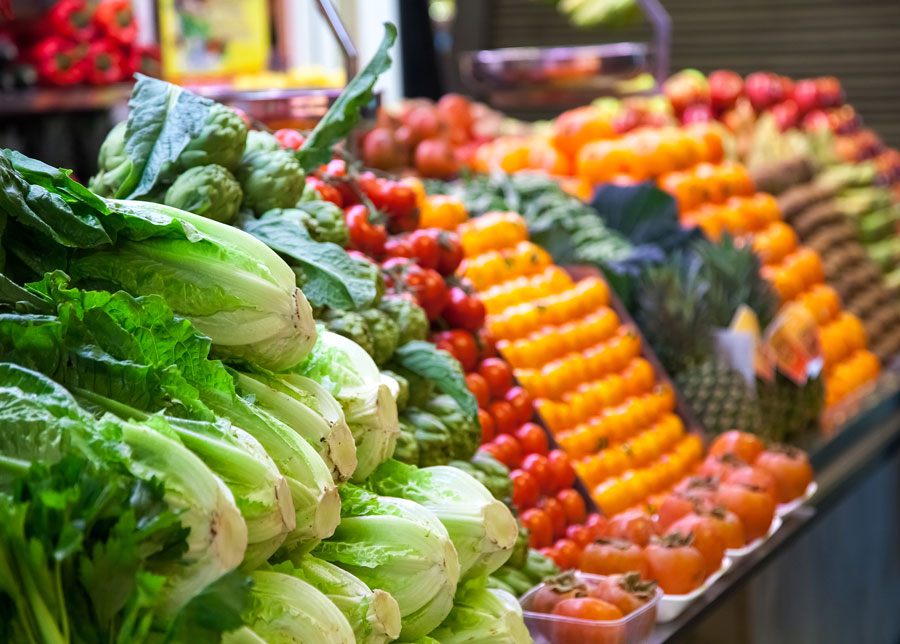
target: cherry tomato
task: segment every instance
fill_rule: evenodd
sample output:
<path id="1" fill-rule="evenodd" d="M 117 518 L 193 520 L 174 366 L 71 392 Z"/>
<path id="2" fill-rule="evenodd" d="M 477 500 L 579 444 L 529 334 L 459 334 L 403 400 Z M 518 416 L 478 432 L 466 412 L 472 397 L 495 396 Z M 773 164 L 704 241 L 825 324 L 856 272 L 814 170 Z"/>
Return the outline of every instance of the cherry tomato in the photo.
<path id="1" fill-rule="evenodd" d="M 449 178 L 458 171 L 458 166 L 450 143 L 440 138 L 430 138 L 422 141 L 415 148 L 415 162 L 416 168 L 422 176 L 440 178 Z"/>
<path id="2" fill-rule="evenodd" d="M 513 407 L 516 413 L 516 416 L 519 423 L 526 423 L 531 419 L 533 412 L 532 403 L 532 399 L 529 393 L 522 387 L 516 386 L 511 388 L 505 393 L 505 398 Z"/>
<path id="3" fill-rule="evenodd" d="M 585 525 L 569 525 L 566 530 L 566 538 L 570 539 L 580 546 L 582 549 L 595 540 L 591 529 Z"/>
<path id="4" fill-rule="evenodd" d="M 509 468 L 519 467 L 522 459 L 521 448 L 516 439 L 512 435 L 499 433 L 495 438 L 492 444 L 498 447 L 501 451 L 501 456 L 494 455 L 497 459 Z"/>
<path id="5" fill-rule="evenodd" d="M 305 141 L 305 137 L 297 130 L 288 128 L 285 128 L 274 131 L 274 136 L 281 146 L 286 149 L 297 150 L 302 146 Z"/>
<path id="6" fill-rule="evenodd" d="M 581 495 L 575 489 L 569 488 L 558 492 L 556 496 L 565 509 L 568 524 L 579 524 L 585 520 L 586 509 L 585 502 Z"/>
<path id="7" fill-rule="evenodd" d="M 333 203 L 339 207 L 343 207 L 343 199 L 339 189 L 327 183 L 321 179 L 312 175 L 306 176 L 306 183 L 312 187 L 319 195 L 323 201 L 327 201 Z"/>
<path id="8" fill-rule="evenodd" d="M 486 408 L 490 401 L 490 390 L 487 382 L 485 378 L 476 372 L 468 373 L 465 376 L 468 389 L 475 397 L 479 407 Z M 523 449 L 527 452 L 529 451 L 523 445 Z"/>
<path id="9" fill-rule="evenodd" d="M 606 517 L 598 513 L 592 513 L 586 518 L 585 525 L 591 532 L 593 539 L 596 540 L 607 536 L 608 521 Z"/>
<path id="10" fill-rule="evenodd" d="M 431 234 L 429 230 L 417 230 L 409 235 L 408 241 L 418 264 L 424 268 L 435 269 L 438 263 L 438 244 L 435 236 Z"/>
<path id="11" fill-rule="evenodd" d="M 555 539 L 561 537 L 565 534 L 566 524 L 566 517 L 565 510 L 560 502 L 553 497 L 545 497 L 539 501 L 539 507 L 545 511 L 549 517 L 553 528 L 553 535 Z"/>
<path id="12" fill-rule="evenodd" d="M 406 266 L 406 283 L 413 291 L 420 306 L 424 309 L 429 320 L 437 319 L 446 304 L 448 296 L 447 289 L 443 279 L 436 271 L 422 268 L 416 265 Z"/>
<path id="13" fill-rule="evenodd" d="M 478 372 L 487 380 L 493 397 L 501 400 L 512 385 L 512 372 L 508 363 L 500 358 L 487 358 L 482 360 L 478 367 Z"/>
<path id="14" fill-rule="evenodd" d="M 755 462 L 755 467 L 771 474 L 774 480 L 776 488 L 776 500 L 780 503 L 786 503 L 802 496 L 813 479 L 813 472 L 807 457 L 802 451 L 795 448 L 778 446 L 770 448 L 759 455 Z"/>
<path id="15" fill-rule="evenodd" d="M 362 251 L 371 256 L 379 256 L 384 253 L 387 234 L 384 226 L 371 223 L 369 219 L 369 211 L 367 207 L 361 204 L 357 204 L 345 209 L 345 219 L 350 235 L 350 243 L 353 248 Z"/>
<path id="16" fill-rule="evenodd" d="M 539 495 L 539 489 L 538 484 L 534 477 L 527 471 L 520 469 L 514 469 L 509 473 L 513 488 L 512 497 L 512 501 L 517 510 L 522 511 L 535 505 Z"/>
<path id="17" fill-rule="evenodd" d="M 436 344 L 439 348 L 446 350 L 460 362 L 464 371 L 469 371 L 475 367 L 477 356 L 477 350 L 474 338 L 471 333 L 461 330 L 452 330 L 437 333 L 432 338 L 432 342 Z"/>
<path id="18" fill-rule="evenodd" d="M 476 338 L 479 350 L 479 359 L 483 360 L 487 358 L 498 356 L 497 352 L 495 342 L 486 326 L 478 330 Z"/>
<path id="19" fill-rule="evenodd" d="M 408 242 L 405 238 L 394 237 L 387 240 L 385 244 L 385 253 L 388 258 L 400 257 L 401 258 L 413 258 L 413 251 Z"/>
<path id="20" fill-rule="evenodd" d="M 757 456 L 763 452 L 765 448 L 761 440 L 756 436 L 752 434 L 732 430 L 722 434 L 715 439 L 710 447 L 709 454 L 716 456 L 722 456 L 726 454 L 732 454 L 747 463 L 751 464 L 756 460 Z"/>
<path id="21" fill-rule="evenodd" d="M 575 473 L 567 455 L 562 450 L 554 449 L 549 452 L 548 457 L 548 464 L 551 474 L 551 481 L 552 491 L 555 492 L 572 486 L 575 479 Z"/>
<path id="22" fill-rule="evenodd" d="M 629 542 L 613 539 L 600 538 L 585 548 L 580 564 L 580 569 L 585 572 L 604 575 L 633 572 L 638 572 L 642 578 L 647 578 L 647 565 L 643 557 L 642 547 Z"/>
<path id="23" fill-rule="evenodd" d="M 419 222 L 419 212 L 417 207 L 415 191 L 410 187 L 399 182 L 382 179 L 378 179 L 374 182 L 368 182 L 366 191 L 367 195 L 377 209 L 386 213 L 388 229 L 393 233 L 407 232 L 416 230 Z"/>
<path id="24" fill-rule="evenodd" d="M 545 455 L 548 450 L 548 442 L 546 434 L 542 428 L 536 424 L 528 422 L 523 424 L 515 431 L 515 435 L 522 446 L 523 453 L 530 454 L 540 454 Z"/>
<path id="25" fill-rule="evenodd" d="M 331 183 L 339 192 L 341 196 L 342 206 L 346 208 L 352 205 L 359 203 L 359 195 L 353 184 L 347 178 L 346 162 L 341 159 L 332 159 L 325 167 L 320 169 L 326 176 L 331 178 Z"/>
<path id="26" fill-rule="evenodd" d="M 569 570 L 577 567 L 580 560 L 582 549 L 572 540 L 565 538 L 561 538 L 556 541 L 552 547 L 555 556 L 553 558 L 555 563 L 563 570 Z"/>
<path id="27" fill-rule="evenodd" d="M 506 465 L 503 461 L 505 451 L 502 447 L 498 447 L 493 441 L 481 444 L 478 449 L 491 455 L 496 460 Z"/>
<path id="28" fill-rule="evenodd" d="M 472 331 L 476 331 L 484 325 L 485 317 L 485 308 L 478 295 L 469 295 L 461 287 L 452 287 L 449 292 L 449 297 L 445 308 L 442 312 L 443 317 L 451 326 Z"/>
<path id="29" fill-rule="evenodd" d="M 546 457 L 540 454 L 533 453 L 525 456 L 522 461 L 522 468 L 531 473 L 539 485 L 541 492 L 545 493 L 549 490 L 551 482 L 551 474 Z"/>
<path id="30" fill-rule="evenodd" d="M 653 598 L 656 592 L 657 584 L 652 581 L 643 581 L 637 572 L 609 575 L 589 586 L 590 596 L 598 598 L 616 606 L 626 615 L 631 613 L 640 608 Z"/>
<path id="31" fill-rule="evenodd" d="M 463 258 L 463 251 L 459 237 L 455 232 L 446 231 L 438 229 L 437 239 L 438 245 L 438 262 L 437 269 L 443 276 L 451 275 L 456 271 Z"/>
<path id="32" fill-rule="evenodd" d="M 489 405 L 488 411 L 495 421 L 496 431 L 500 434 L 512 434 L 515 430 L 517 426 L 517 421 L 513 407 L 507 401 L 495 401 Z"/>
<path id="33" fill-rule="evenodd" d="M 657 581 L 662 590 L 668 594 L 686 594 L 699 587 L 706 576 L 706 567 L 703 556 L 691 543 L 692 537 L 677 538 L 680 535 L 669 535 L 664 539 L 656 540 L 645 548 L 644 553 L 649 576 Z"/>
<path id="34" fill-rule="evenodd" d="M 629 541 L 645 547 L 656 533 L 652 519 L 646 514 L 640 510 L 634 509 L 628 509 L 610 518 L 607 530 L 608 537 Z"/>
<path id="35" fill-rule="evenodd" d="M 739 517 L 744 528 L 745 538 L 748 543 L 753 541 L 765 535 L 769 528 L 774 517 L 775 501 L 770 495 L 756 488 L 750 488 L 742 485 L 726 483 L 721 485 L 716 494 L 716 500 Z"/>
<path id="36" fill-rule="evenodd" d="M 669 528 L 668 533 L 676 533 L 686 536 L 690 535 L 693 539 L 692 545 L 703 555 L 706 573 L 711 574 L 720 568 L 726 549 L 726 544 L 719 525 L 711 517 L 692 513 L 673 523 Z"/>
<path id="37" fill-rule="evenodd" d="M 481 408 L 478 408 L 478 416 L 482 431 L 482 438 L 481 440 L 482 444 L 492 441 L 496 435 L 496 430 L 493 419 L 488 412 Z"/>
<path id="38" fill-rule="evenodd" d="M 623 617 L 622 611 L 615 606 L 600 599 L 590 597 L 584 598 L 575 598 L 562 599 L 554 608 L 551 614 L 584 621 L 559 620 L 553 624 L 551 641 L 562 643 L 595 644 L 620 644 L 625 641 L 624 625 L 609 626 L 603 629 L 597 628 L 594 623 L 616 621 Z"/>
<path id="39" fill-rule="evenodd" d="M 544 510 L 537 508 L 531 508 L 521 513 L 521 520 L 524 526 L 528 529 L 529 533 L 530 547 L 535 548 L 540 548 L 549 546 L 552 542 L 553 538 L 553 526 L 549 516 Z"/>

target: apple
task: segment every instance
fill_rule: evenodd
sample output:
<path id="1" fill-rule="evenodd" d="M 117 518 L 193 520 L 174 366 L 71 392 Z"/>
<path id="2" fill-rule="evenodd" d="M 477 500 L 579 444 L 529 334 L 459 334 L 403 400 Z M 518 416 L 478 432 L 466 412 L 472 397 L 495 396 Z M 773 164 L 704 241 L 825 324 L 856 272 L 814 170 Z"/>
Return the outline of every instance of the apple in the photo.
<path id="1" fill-rule="evenodd" d="M 643 122 L 642 114 L 636 109 L 632 107 L 623 107 L 614 116 L 611 123 L 613 130 L 618 134 L 624 134 L 638 127 Z"/>
<path id="2" fill-rule="evenodd" d="M 779 78 L 775 75 L 767 72 L 757 72 L 747 76 L 745 83 L 745 91 L 754 108 L 758 111 L 762 111 L 774 104 L 780 102 L 784 97 L 782 85 Z"/>
<path id="3" fill-rule="evenodd" d="M 816 87 L 819 98 L 819 105 L 824 108 L 841 106 L 844 100 L 844 91 L 838 79 L 834 77 L 823 77 L 816 80 Z"/>
<path id="4" fill-rule="evenodd" d="M 708 80 L 711 105 L 720 113 L 732 107 L 737 99 L 742 93 L 744 89 L 744 82 L 740 75 L 733 71 L 727 70 L 716 70 L 709 75 Z"/>
<path id="5" fill-rule="evenodd" d="M 827 113 L 820 109 L 813 109 L 807 113 L 803 118 L 802 125 L 803 129 L 810 132 L 826 130 L 831 130 L 831 122 Z"/>
<path id="6" fill-rule="evenodd" d="M 827 112 L 830 125 L 832 130 L 837 134 L 845 135 L 854 133 L 858 131 L 860 126 L 860 119 L 852 106 L 848 105 L 844 105 L 840 107 L 832 109 Z"/>
<path id="7" fill-rule="evenodd" d="M 706 104 L 694 104 L 685 109 L 682 115 L 682 123 L 686 125 L 693 123 L 704 123 L 712 121 L 714 117 L 713 115 L 711 106 Z"/>
<path id="8" fill-rule="evenodd" d="M 796 126 L 799 120 L 800 113 L 797 105 L 791 98 L 771 106 L 770 111 L 780 132 L 784 132 Z"/>
<path id="9" fill-rule="evenodd" d="M 691 105 L 708 103 L 710 98 L 708 82 L 700 71 L 689 69 L 685 69 L 672 76 L 664 82 L 663 90 L 676 113 L 680 114 Z"/>
<path id="10" fill-rule="evenodd" d="M 820 107 L 817 85 L 815 79 L 803 79 L 795 83 L 793 88 L 792 97 L 801 113 L 804 114 Z"/>

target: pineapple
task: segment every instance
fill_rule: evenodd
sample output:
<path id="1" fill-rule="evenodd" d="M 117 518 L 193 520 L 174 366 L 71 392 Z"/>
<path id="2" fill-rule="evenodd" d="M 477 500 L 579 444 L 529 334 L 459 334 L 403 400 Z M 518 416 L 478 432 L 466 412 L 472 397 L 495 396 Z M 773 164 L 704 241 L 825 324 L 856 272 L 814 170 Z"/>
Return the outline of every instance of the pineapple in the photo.
<path id="1" fill-rule="evenodd" d="M 744 376 L 724 362 L 716 359 L 711 359 L 690 367 L 674 376 L 675 385 L 688 402 L 697 419 L 704 428 L 711 433 L 718 434 L 734 429 L 761 435 L 764 428 L 760 406 L 756 394 L 748 384 Z"/>

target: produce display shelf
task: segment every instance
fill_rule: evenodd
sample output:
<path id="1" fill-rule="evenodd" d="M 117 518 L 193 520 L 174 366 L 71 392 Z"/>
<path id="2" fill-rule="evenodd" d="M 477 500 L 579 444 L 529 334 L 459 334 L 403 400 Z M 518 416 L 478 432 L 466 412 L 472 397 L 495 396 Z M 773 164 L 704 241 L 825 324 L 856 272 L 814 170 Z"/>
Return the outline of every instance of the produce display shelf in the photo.
<path id="1" fill-rule="evenodd" d="M 784 518 L 782 527 L 753 552 L 735 562 L 730 571 L 691 604 L 681 615 L 671 622 L 657 625 L 647 644 L 666 644 L 675 642 L 765 566 L 776 558 L 786 547 L 815 526 L 818 519 L 855 487 L 878 464 L 890 458 L 900 447 L 900 371 L 893 369 L 884 373 L 875 391 L 866 399 L 870 404 L 829 436 L 819 436 L 810 440 L 808 447 L 811 461 L 815 469 L 818 491 L 808 502 Z"/>
<path id="2" fill-rule="evenodd" d="M 57 88 L 40 87 L 0 92 L 0 116 L 18 116 L 57 112 L 70 112 L 102 110 L 127 103 L 133 87 L 133 83 L 122 83 L 103 87 L 92 87 L 84 86 Z"/>

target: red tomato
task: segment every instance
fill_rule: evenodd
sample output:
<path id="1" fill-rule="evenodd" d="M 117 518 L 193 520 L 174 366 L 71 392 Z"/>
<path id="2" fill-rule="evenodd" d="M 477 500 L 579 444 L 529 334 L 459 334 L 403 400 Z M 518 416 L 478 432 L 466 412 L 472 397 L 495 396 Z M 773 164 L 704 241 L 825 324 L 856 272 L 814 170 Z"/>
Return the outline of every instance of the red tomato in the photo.
<path id="1" fill-rule="evenodd" d="M 436 269 L 438 262 L 438 246 L 436 238 L 430 234 L 429 228 L 415 231 L 409 235 L 408 240 L 414 256 L 421 267 L 431 269 Z"/>
<path id="2" fill-rule="evenodd" d="M 387 239 L 385 245 L 385 253 L 386 257 L 391 258 L 397 257 L 404 258 L 410 258 L 413 256 L 413 252 L 407 240 L 403 238 L 396 237 Z"/>
<path id="3" fill-rule="evenodd" d="M 559 620 L 553 624 L 551 641 L 560 643 L 585 644 L 622 644 L 625 640 L 625 630 L 623 625 L 610 626 L 602 629 L 596 627 L 595 622 L 609 622 L 618 620 L 623 617 L 621 610 L 605 601 L 590 597 L 585 598 L 570 598 L 562 600 L 554 608 L 551 614 L 584 621 Z"/>
<path id="4" fill-rule="evenodd" d="M 532 404 L 532 399 L 529 393 L 522 387 L 516 386 L 511 388 L 505 393 L 505 398 L 513 407 L 516 413 L 516 416 L 519 423 L 527 423 L 531 418 L 533 413 Z"/>
<path id="5" fill-rule="evenodd" d="M 369 211 L 367 207 L 361 204 L 357 204 L 345 209 L 345 219 L 349 232 L 351 246 L 356 249 L 362 251 L 371 256 L 381 256 L 384 252 L 387 233 L 384 226 L 371 223 L 369 219 Z"/>
<path id="6" fill-rule="evenodd" d="M 475 397 L 480 408 L 486 408 L 490 401 L 490 390 L 487 382 L 485 378 L 476 372 L 468 373 L 465 376 L 468 389 Z"/>
<path id="7" fill-rule="evenodd" d="M 462 366 L 464 371 L 469 371 L 475 366 L 477 357 L 477 352 L 475 340 L 471 333 L 461 330 L 452 330 L 440 332 L 432 336 L 432 341 L 440 348 L 446 350 L 458 360 Z"/>
<path id="8" fill-rule="evenodd" d="M 481 440 L 482 444 L 492 441 L 496 435 L 496 430 L 493 419 L 488 412 L 481 408 L 478 408 L 478 416 L 482 431 L 482 438 Z"/>
<path id="9" fill-rule="evenodd" d="M 438 261 L 437 270 L 444 276 L 452 275 L 457 269 L 463 258 L 463 252 L 459 237 L 456 233 L 448 231 L 439 230 L 437 234 L 438 250 Z"/>
<path id="10" fill-rule="evenodd" d="M 539 496 L 539 487 L 537 482 L 533 475 L 526 471 L 521 469 L 515 469 L 510 472 L 510 478 L 513 486 L 512 499 L 513 504 L 520 512 L 535 505 Z"/>
<path id="11" fill-rule="evenodd" d="M 566 517 L 565 510 L 560 502 L 553 497 L 545 497 L 539 501 L 539 507 L 545 511 L 550 518 L 553 529 L 553 534 L 554 538 L 560 538 L 565 534 L 566 524 Z"/>
<path id="12" fill-rule="evenodd" d="M 367 133 L 362 142 L 362 159 L 367 166 L 383 170 L 387 170 L 398 164 L 398 146 L 391 129 L 384 127 L 377 127 Z"/>
<path id="13" fill-rule="evenodd" d="M 563 570 L 569 570 L 577 567 L 581 556 L 581 548 L 572 540 L 565 538 L 561 538 L 556 541 L 552 547 L 555 556 L 553 558 L 555 563 Z"/>
<path id="14" fill-rule="evenodd" d="M 517 422 L 513 407 L 507 401 L 495 401 L 489 405 L 488 410 L 495 422 L 496 430 L 499 434 L 511 434 L 516 430 Z"/>
<path id="15" fill-rule="evenodd" d="M 606 517 L 598 513 L 592 513 L 586 518 L 585 525 L 591 532 L 593 539 L 596 540 L 607 536 L 608 521 Z"/>
<path id="16" fill-rule="evenodd" d="M 502 433 L 497 435 L 492 443 L 501 450 L 502 458 L 494 454 L 495 457 L 508 467 L 514 468 L 519 466 L 522 459 L 521 448 L 516 439 L 512 435 Z"/>
<path id="17" fill-rule="evenodd" d="M 556 496 L 565 509 L 568 524 L 579 524 L 585 519 L 586 509 L 584 499 L 575 489 L 569 488 L 558 492 Z"/>
<path id="18" fill-rule="evenodd" d="M 552 477 L 546 457 L 540 454 L 527 454 L 522 461 L 522 468 L 530 472 L 536 479 L 542 492 L 546 493 L 552 481 Z"/>
<path id="19" fill-rule="evenodd" d="M 706 568 L 703 556 L 700 551 L 690 545 L 690 537 L 679 539 L 674 535 L 669 535 L 665 539 L 657 540 L 646 547 L 644 551 L 644 557 L 647 564 L 649 577 L 656 580 L 666 594 L 686 594 L 699 587 L 703 582 L 706 576 Z"/>
<path id="20" fill-rule="evenodd" d="M 306 183 L 312 187 L 319 195 L 323 201 L 327 201 L 333 203 L 339 207 L 343 207 L 343 199 L 340 191 L 335 187 L 325 182 L 319 178 L 313 175 L 306 176 Z"/>
<path id="21" fill-rule="evenodd" d="M 708 516 L 704 516 L 691 513 L 680 519 L 671 525 L 668 532 L 692 537 L 692 544 L 703 555 L 706 573 L 711 574 L 720 568 L 726 549 L 726 544 L 719 525 Z"/>
<path id="22" fill-rule="evenodd" d="M 780 503 L 785 503 L 793 500 L 803 495 L 813 478 L 813 471 L 805 454 L 800 450 L 794 448 L 778 446 L 770 448 L 759 455 L 755 463 L 756 468 L 766 471 L 772 475 L 776 486 L 776 500 Z"/>
<path id="23" fill-rule="evenodd" d="M 566 538 L 573 541 L 582 548 L 582 549 L 595 540 L 594 536 L 591 529 L 585 525 L 569 525 L 566 530 Z"/>
<path id="24" fill-rule="evenodd" d="M 610 518 L 607 530 L 608 537 L 629 541 L 645 547 L 656 533 L 654 524 L 651 518 L 642 511 L 634 509 L 628 509 Z"/>
<path id="25" fill-rule="evenodd" d="M 494 340 L 486 326 L 478 330 L 476 339 L 479 350 L 479 359 L 482 360 L 488 358 L 497 356 L 496 346 Z"/>
<path id="26" fill-rule="evenodd" d="M 419 221 L 419 212 L 417 208 L 415 191 L 410 187 L 400 182 L 394 181 L 384 181 L 381 185 L 374 204 L 388 214 L 388 228 L 394 233 L 413 231 L 417 228 Z"/>
<path id="27" fill-rule="evenodd" d="M 473 118 L 471 111 L 471 102 L 466 98 L 458 94 L 445 94 L 439 100 L 436 107 L 439 117 L 450 126 L 467 132 L 472 128 Z"/>
<path id="28" fill-rule="evenodd" d="M 454 286 L 450 289 L 448 301 L 442 315 L 449 325 L 471 331 L 476 331 L 484 325 L 485 317 L 485 307 L 477 295 L 469 295 L 462 288 Z"/>
<path id="29" fill-rule="evenodd" d="M 548 457 L 548 463 L 551 474 L 551 484 L 553 492 L 573 486 L 575 479 L 575 473 L 567 455 L 562 450 L 554 449 L 549 452 Z"/>
<path id="30" fill-rule="evenodd" d="M 614 539 L 601 538 L 586 547 L 581 560 L 580 569 L 585 572 L 604 575 L 626 573 L 634 571 L 639 573 L 642 578 L 647 578 L 647 565 L 643 557 L 642 547 L 632 543 Z"/>
<path id="31" fill-rule="evenodd" d="M 478 372 L 487 380 L 493 397 L 497 399 L 502 399 L 505 394 L 510 388 L 512 384 L 512 372 L 510 367 L 507 362 L 500 358 L 487 358 L 482 360 L 478 367 Z"/>
<path id="32" fill-rule="evenodd" d="M 297 150 L 302 146 L 305 141 L 305 137 L 297 130 L 288 128 L 285 128 L 274 131 L 274 136 L 281 146 L 286 149 Z"/>
<path id="33" fill-rule="evenodd" d="M 434 320 L 438 318 L 447 301 L 448 295 L 446 286 L 442 277 L 436 271 L 422 268 L 416 265 L 406 266 L 406 283 L 413 291 L 420 306 L 424 309 L 429 320 Z"/>
<path id="34" fill-rule="evenodd" d="M 529 454 L 546 454 L 548 450 L 548 442 L 546 434 L 542 428 L 537 424 L 528 422 L 523 424 L 516 430 L 515 435 L 521 444 L 524 453 Z"/>
<path id="35" fill-rule="evenodd" d="M 452 177 L 458 170 L 458 165 L 454 155 L 452 147 L 449 142 L 439 138 L 430 138 L 420 142 L 415 148 L 415 165 L 420 174 L 427 177 L 444 178 Z"/>
<path id="36" fill-rule="evenodd" d="M 752 434 L 732 430 L 722 434 L 715 439 L 710 447 L 709 454 L 716 456 L 722 456 L 726 454 L 732 454 L 747 463 L 752 463 L 756 460 L 757 456 L 763 452 L 765 448 L 763 442 L 756 436 Z"/>
<path id="37" fill-rule="evenodd" d="M 540 548 L 548 546 L 552 543 L 553 535 L 553 526 L 549 516 L 544 510 L 537 508 L 530 508 L 522 513 L 520 518 L 524 526 L 529 530 L 530 548 Z"/>

